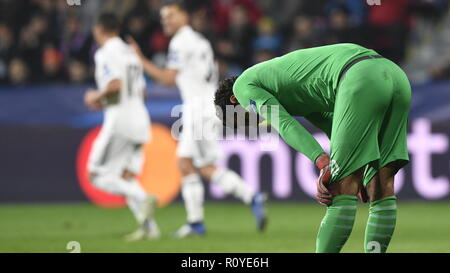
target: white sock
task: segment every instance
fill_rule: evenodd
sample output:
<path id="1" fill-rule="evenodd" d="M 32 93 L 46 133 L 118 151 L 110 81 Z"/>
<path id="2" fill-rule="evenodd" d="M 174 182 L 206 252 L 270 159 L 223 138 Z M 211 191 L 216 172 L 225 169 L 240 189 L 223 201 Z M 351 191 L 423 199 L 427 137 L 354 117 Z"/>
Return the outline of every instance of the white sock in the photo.
<path id="1" fill-rule="evenodd" d="M 192 174 L 182 178 L 182 187 L 181 191 L 184 202 L 187 215 L 187 219 L 188 223 L 193 223 L 203 221 L 204 214 L 203 210 L 204 194 L 204 187 L 201 180 L 200 176 L 197 174 Z"/>
<path id="2" fill-rule="evenodd" d="M 149 195 L 141 185 L 137 179 L 135 178 L 132 179 L 127 182 L 131 184 L 130 187 L 130 194 L 140 202 L 142 201 Z M 124 180 L 126 181 L 128 180 Z"/>
<path id="3" fill-rule="evenodd" d="M 153 229 L 155 229 L 156 223 L 154 219 L 147 219 L 144 221 L 143 228 L 144 230 L 149 231 Z"/>
<path id="4" fill-rule="evenodd" d="M 231 170 L 227 169 L 217 169 L 212 176 L 211 182 L 216 184 L 227 194 L 231 194 L 235 197 L 241 200 L 246 204 L 250 204 L 255 193 L 247 186 L 243 180 L 238 174 Z"/>
<path id="5" fill-rule="evenodd" d="M 126 200 L 128 206 L 135 218 L 138 223 L 142 223 L 145 221 L 145 217 L 142 212 L 142 206 L 140 206 L 140 202 L 138 201 L 134 198 L 129 198 L 129 196 Z"/>
<path id="6" fill-rule="evenodd" d="M 136 219 L 139 224 L 145 223 L 147 221 L 152 221 L 153 215 L 156 208 L 152 207 L 150 211 L 144 207 L 148 205 L 143 202 L 149 195 L 155 197 L 155 196 L 148 193 L 143 189 L 138 180 L 133 178 L 127 182 L 131 183 L 132 190 L 131 190 L 134 195 L 126 198 L 128 206 L 132 212 Z"/>

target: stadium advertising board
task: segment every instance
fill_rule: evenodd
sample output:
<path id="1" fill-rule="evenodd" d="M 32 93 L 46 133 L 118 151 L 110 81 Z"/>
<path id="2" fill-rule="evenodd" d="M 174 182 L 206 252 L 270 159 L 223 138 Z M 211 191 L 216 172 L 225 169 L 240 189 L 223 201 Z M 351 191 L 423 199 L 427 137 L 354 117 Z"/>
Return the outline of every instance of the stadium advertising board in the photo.
<path id="1" fill-rule="evenodd" d="M 2 190 L 0 194 L 0 202 L 52 202 L 89 200 L 100 206 L 112 207 L 123 205 L 124 199 L 101 192 L 90 184 L 85 169 L 86 160 L 93 140 L 98 132 L 98 127 L 101 122 L 101 114 L 88 112 L 81 103 L 84 87 L 55 87 L 41 86 L 39 87 L 23 87 L 18 90 L 5 90 L 0 93 L 0 132 L 2 136 L 0 143 L 2 172 Z M 410 164 L 397 174 L 396 191 L 401 200 L 412 199 L 441 200 L 450 198 L 450 153 L 449 148 L 450 126 L 441 109 L 445 109 L 446 99 L 442 97 L 449 85 L 448 83 L 416 87 L 413 97 L 415 101 L 412 106 L 408 137 Z M 315 190 L 316 169 L 307 158 L 295 152 L 277 137 L 266 136 L 258 140 L 249 140 L 241 139 L 219 142 L 224 155 L 219 164 L 232 168 L 240 173 L 251 187 L 268 193 L 273 201 L 312 201 Z M 171 136 L 171 127 L 177 120 L 170 116 L 172 108 L 180 103 L 179 98 L 151 98 L 148 105 L 153 121 L 153 142 L 147 144 L 145 148 L 147 159 L 140 181 L 147 190 L 157 192 L 163 206 L 179 198 L 179 173 L 177 169 L 175 156 L 176 142 Z M 224 196 L 220 190 L 208 183 L 207 200 L 235 200 Z M 324 148 L 328 149 L 329 142 L 324 134 L 307 125 Z M 18 100 L 22 101 L 21 105 L 6 103 Z"/>

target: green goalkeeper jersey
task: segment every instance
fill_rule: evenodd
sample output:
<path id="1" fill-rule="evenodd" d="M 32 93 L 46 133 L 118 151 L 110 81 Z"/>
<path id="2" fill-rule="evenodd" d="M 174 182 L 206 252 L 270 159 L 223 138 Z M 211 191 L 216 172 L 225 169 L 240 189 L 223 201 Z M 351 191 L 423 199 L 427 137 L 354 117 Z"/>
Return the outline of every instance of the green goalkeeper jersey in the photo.
<path id="1" fill-rule="evenodd" d="M 357 58 L 370 55 L 378 55 L 375 51 L 353 44 L 336 44 L 327 46 L 298 50 L 288 54 L 256 65 L 243 72 L 233 86 L 233 92 L 240 104 L 248 110 L 254 109 L 262 116 L 270 122 L 288 144 L 299 152 L 304 154 L 313 161 L 324 152 L 322 148 L 312 136 L 293 116 L 300 116 L 304 117 L 324 132 L 330 137 L 333 114 L 339 75 L 343 69 L 348 63 Z M 272 113 L 276 108 L 278 112 L 278 119 L 274 120 Z"/>

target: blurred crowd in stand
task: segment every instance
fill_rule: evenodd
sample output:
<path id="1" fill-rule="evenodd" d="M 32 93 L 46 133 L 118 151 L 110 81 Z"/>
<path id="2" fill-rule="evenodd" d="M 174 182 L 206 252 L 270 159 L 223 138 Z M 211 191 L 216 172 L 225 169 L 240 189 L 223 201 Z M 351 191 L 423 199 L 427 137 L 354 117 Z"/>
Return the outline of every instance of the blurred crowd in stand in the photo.
<path id="1" fill-rule="evenodd" d="M 251 65 L 297 49 L 337 43 L 352 42 L 374 49 L 384 56 L 403 66 L 413 82 L 426 82 L 450 78 L 450 17 L 448 0 L 243 0 L 188 0 L 192 26 L 211 41 L 215 51 L 221 78 L 237 74 Z M 96 46 L 91 34 L 91 28 L 97 16 L 103 12 L 113 12 L 119 15 L 123 23 L 122 35 L 134 37 L 148 57 L 158 64 L 164 65 L 169 39 L 162 31 L 159 20 L 159 8 L 163 0 L 81 0 L 81 6 L 70 6 L 66 0 L 0 0 L 0 83 L 18 85 L 30 83 L 84 83 L 93 81 L 93 56 Z"/>

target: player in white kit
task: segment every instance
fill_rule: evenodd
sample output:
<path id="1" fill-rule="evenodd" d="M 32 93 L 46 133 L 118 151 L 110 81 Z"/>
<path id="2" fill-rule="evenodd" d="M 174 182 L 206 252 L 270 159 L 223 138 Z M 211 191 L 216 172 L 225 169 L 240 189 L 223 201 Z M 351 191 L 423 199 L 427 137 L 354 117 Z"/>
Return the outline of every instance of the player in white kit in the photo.
<path id="1" fill-rule="evenodd" d="M 260 193 L 256 193 L 247 186 L 239 175 L 231 170 L 224 168 L 219 168 L 215 165 L 221 154 L 217 142 L 218 135 L 214 129 L 214 124 L 217 120 L 213 100 L 218 80 L 217 71 L 212 48 L 208 40 L 189 26 L 189 14 L 185 5 L 182 1 L 165 1 L 160 11 L 161 19 L 165 34 L 172 37 L 170 41 L 167 68 L 158 67 L 145 57 L 134 40 L 129 41 L 141 58 L 144 69 L 153 79 L 168 85 L 176 85 L 181 92 L 183 103 L 183 114 L 182 119 L 183 129 L 179 140 L 177 152 L 179 167 L 182 173 L 182 187 L 181 191 L 187 214 L 187 224 L 182 226 L 174 235 L 179 238 L 191 235 L 203 235 L 206 231 L 203 222 L 204 187 L 201 181 L 201 177 L 219 186 L 225 193 L 233 195 L 252 207 L 252 210 L 257 222 L 257 227 L 261 231 L 265 228 L 266 220 L 266 214 L 264 206 L 266 197 Z"/>
<path id="2" fill-rule="evenodd" d="M 143 162 L 143 156 L 142 145 L 150 139 L 150 121 L 149 114 L 144 104 L 145 82 L 142 65 L 134 50 L 118 36 L 120 25 L 118 20 L 113 14 L 102 14 L 93 28 L 93 34 L 100 47 L 95 54 L 95 76 L 98 90 L 89 89 L 85 95 L 85 102 L 88 107 L 95 110 L 104 109 L 104 122 L 99 135 L 95 141 L 89 158 L 88 167 L 91 180 L 95 186 L 107 192 L 124 196 L 139 225 L 138 230 L 127 236 L 126 240 L 135 240 L 159 237 L 160 232 L 153 217 L 156 201 L 155 196 L 149 194 L 144 190 L 136 179 L 136 175 L 140 173 Z"/>

